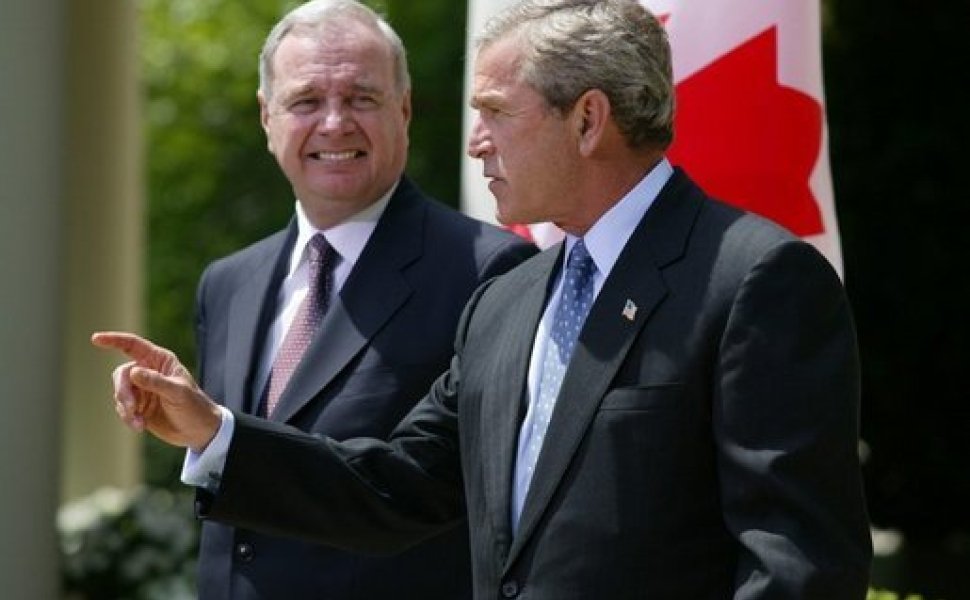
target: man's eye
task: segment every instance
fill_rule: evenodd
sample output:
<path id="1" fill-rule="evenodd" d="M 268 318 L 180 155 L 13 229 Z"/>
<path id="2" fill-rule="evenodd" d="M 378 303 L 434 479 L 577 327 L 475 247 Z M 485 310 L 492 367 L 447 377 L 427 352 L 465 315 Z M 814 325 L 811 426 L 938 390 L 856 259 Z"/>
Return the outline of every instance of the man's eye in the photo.
<path id="1" fill-rule="evenodd" d="M 487 106 L 483 106 L 478 109 L 481 117 L 484 118 L 494 118 L 500 115 L 501 111 L 495 107 Z"/>
<path id="2" fill-rule="evenodd" d="M 351 98 L 351 106 L 356 109 L 368 109 L 378 107 L 378 102 L 376 97 L 369 95 L 356 95 Z"/>
<path id="3" fill-rule="evenodd" d="M 289 109 L 293 112 L 300 114 L 306 114 L 312 112 L 317 108 L 318 102 L 315 98 L 300 98 L 290 103 Z"/>

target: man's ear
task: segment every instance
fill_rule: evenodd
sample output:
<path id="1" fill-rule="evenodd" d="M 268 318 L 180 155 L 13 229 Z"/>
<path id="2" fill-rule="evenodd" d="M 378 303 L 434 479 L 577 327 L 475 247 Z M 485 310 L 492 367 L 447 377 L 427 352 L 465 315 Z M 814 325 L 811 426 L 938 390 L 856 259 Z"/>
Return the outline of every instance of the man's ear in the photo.
<path id="1" fill-rule="evenodd" d="M 573 108 L 574 125 L 578 136 L 579 152 L 585 156 L 591 155 L 600 145 L 603 140 L 603 136 L 611 118 L 611 108 L 609 100 L 605 93 L 597 89 L 591 89 L 583 93 L 579 98 Z"/>
<path id="2" fill-rule="evenodd" d="M 402 101 L 402 105 L 403 117 L 405 125 L 408 126 L 410 122 L 412 113 L 411 94 L 411 89 L 406 89 L 403 95 Z"/>
<path id="3" fill-rule="evenodd" d="M 267 99 L 265 97 L 262 90 L 257 90 L 257 97 L 260 113 L 260 122 L 266 136 L 268 149 L 272 154 L 273 150 L 271 140 L 269 133 L 269 120 L 270 116 Z"/>

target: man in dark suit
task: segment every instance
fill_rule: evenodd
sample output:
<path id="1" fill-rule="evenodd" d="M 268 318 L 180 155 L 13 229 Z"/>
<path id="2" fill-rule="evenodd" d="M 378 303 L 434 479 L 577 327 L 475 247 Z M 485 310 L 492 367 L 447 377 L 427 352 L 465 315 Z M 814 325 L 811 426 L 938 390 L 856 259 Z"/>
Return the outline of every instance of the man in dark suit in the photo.
<path id="1" fill-rule="evenodd" d="M 482 160 L 502 222 L 554 221 L 567 232 L 566 241 L 479 288 L 462 315 L 450 368 L 393 432 L 390 441 L 313 439 L 281 426 L 219 409 L 201 393 L 171 353 L 131 334 L 95 334 L 95 344 L 125 351 L 139 366 L 115 374 L 116 408 L 126 424 L 223 462 L 215 477 L 196 473 L 201 517 L 359 549 L 392 552 L 468 516 L 476 598 L 581 599 L 706 598 L 832 600 L 865 598 L 871 552 L 857 449 L 859 396 L 857 348 L 850 308 L 838 277 L 818 251 L 779 227 L 711 199 L 662 154 L 672 139 L 673 93 L 669 47 L 662 26 L 634 0 L 526 0 L 491 20 L 479 47 L 471 102 L 479 112 L 468 151 Z"/>
<path id="2" fill-rule="evenodd" d="M 297 194 L 296 215 L 285 229 L 211 265 L 201 279 L 196 303 L 200 382 L 206 393 L 236 410 L 339 439 L 361 436 L 385 438 L 448 363 L 459 312 L 481 281 L 507 270 L 535 251 L 517 237 L 468 218 L 429 199 L 403 173 L 410 113 L 408 76 L 403 44 L 390 27 L 364 6 L 353 2 L 315 1 L 288 13 L 268 36 L 261 58 L 259 104 L 270 147 Z M 206 521 L 203 527 L 199 561 L 199 596 L 204 600 L 261 598 L 359 600 L 390 598 L 403 588 L 427 598 L 458 599 L 471 597 L 467 528 L 461 524 L 396 557 L 373 557 Z M 284 338 L 308 286 L 304 250 L 316 232 L 323 233 L 336 255 L 327 310 L 309 346 L 270 410 L 267 405 L 275 355 L 283 354 Z"/>

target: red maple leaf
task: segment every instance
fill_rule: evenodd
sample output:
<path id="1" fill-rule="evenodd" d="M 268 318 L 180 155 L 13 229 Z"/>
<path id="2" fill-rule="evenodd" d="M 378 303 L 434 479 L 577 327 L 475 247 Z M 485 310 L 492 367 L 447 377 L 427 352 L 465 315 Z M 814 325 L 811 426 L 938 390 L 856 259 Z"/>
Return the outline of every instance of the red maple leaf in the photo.
<path id="1" fill-rule="evenodd" d="M 815 99 L 777 81 L 777 31 L 770 28 L 679 83 L 677 89 L 676 138 L 668 153 L 672 162 L 682 165 L 711 195 L 774 220 L 800 236 L 822 233 L 824 229 L 818 204 L 809 186 L 809 177 L 819 157 L 822 133 L 822 108 Z"/>

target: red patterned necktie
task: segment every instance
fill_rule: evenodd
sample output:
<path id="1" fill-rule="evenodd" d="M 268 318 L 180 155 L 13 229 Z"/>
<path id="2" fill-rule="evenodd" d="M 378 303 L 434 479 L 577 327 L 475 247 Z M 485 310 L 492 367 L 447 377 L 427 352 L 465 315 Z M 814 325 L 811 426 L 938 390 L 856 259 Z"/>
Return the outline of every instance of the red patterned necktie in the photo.
<path id="1" fill-rule="evenodd" d="M 307 294 L 298 309 L 278 351 L 269 375 L 266 394 L 264 416 L 272 415 L 289 380 L 299 363 L 327 309 L 333 283 L 333 269 L 337 261 L 338 255 L 329 244 L 323 234 L 316 233 L 308 243 L 309 264 L 308 287 Z"/>

